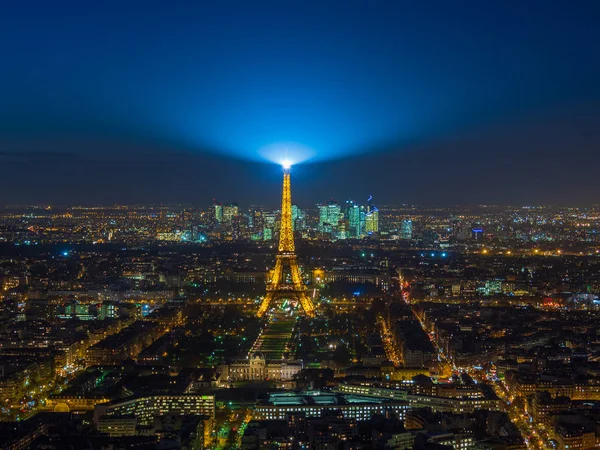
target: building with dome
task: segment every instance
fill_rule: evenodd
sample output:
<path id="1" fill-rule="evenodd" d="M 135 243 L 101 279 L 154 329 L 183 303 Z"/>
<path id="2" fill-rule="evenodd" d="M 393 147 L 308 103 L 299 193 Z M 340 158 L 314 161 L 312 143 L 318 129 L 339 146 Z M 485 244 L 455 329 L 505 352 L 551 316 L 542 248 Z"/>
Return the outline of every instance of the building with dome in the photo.
<path id="1" fill-rule="evenodd" d="M 261 381 L 265 380 L 276 381 L 290 381 L 302 370 L 303 366 L 301 361 L 293 360 L 268 360 L 262 352 L 258 351 L 248 355 L 246 359 L 233 360 L 219 367 L 222 380 L 231 381 Z"/>

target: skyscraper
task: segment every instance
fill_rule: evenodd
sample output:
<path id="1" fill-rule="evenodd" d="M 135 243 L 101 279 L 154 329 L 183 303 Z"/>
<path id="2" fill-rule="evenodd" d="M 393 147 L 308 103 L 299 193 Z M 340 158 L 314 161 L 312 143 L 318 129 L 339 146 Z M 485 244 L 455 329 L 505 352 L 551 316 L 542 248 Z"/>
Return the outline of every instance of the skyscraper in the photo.
<path id="1" fill-rule="evenodd" d="M 264 223 L 264 219 L 262 214 L 263 214 L 261 210 L 253 210 L 251 214 L 252 214 L 253 218 L 252 222 L 253 224 L 253 228 L 258 231 L 262 231 Z"/>
<path id="2" fill-rule="evenodd" d="M 348 221 L 348 237 L 353 238 L 357 238 L 361 237 L 364 231 L 364 221 L 361 220 L 361 207 L 353 201 L 350 200 L 346 202 L 346 206 L 345 217 Z"/>
<path id="3" fill-rule="evenodd" d="M 234 218 L 238 216 L 239 212 L 239 208 L 237 203 L 232 203 L 228 205 L 224 205 L 222 208 L 222 221 L 227 224 L 231 224 L 232 223 Z"/>
<path id="4" fill-rule="evenodd" d="M 221 223 L 223 220 L 223 207 L 221 203 L 214 201 L 214 218 L 217 223 Z"/>
<path id="5" fill-rule="evenodd" d="M 271 240 L 273 237 L 273 233 L 276 227 L 275 225 L 276 221 L 276 217 L 275 213 L 271 212 L 262 212 L 262 228 L 263 236 L 264 240 Z"/>
<path id="6" fill-rule="evenodd" d="M 264 227 L 263 230 L 263 240 L 268 241 L 272 240 L 273 238 L 273 233 L 272 229 L 268 227 Z"/>
<path id="7" fill-rule="evenodd" d="M 365 230 L 367 234 L 378 233 L 379 231 L 379 212 L 376 208 L 372 210 L 365 213 Z"/>
<path id="8" fill-rule="evenodd" d="M 379 233 L 379 211 L 373 204 L 371 195 L 367 201 L 365 216 L 365 232 L 368 234 Z"/>
<path id="9" fill-rule="evenodd" d="M 402 222 L 401 226 L 400 235 L 401 239 L 407 240 L 411 240 L 412 239 L 413 231 L 413 225 L 412 220 L 408 219 L 407 219 Z"/>
<path id="10" fill-rule="evenodd" d="M 269 227 L 273 229 L 275 228 L 276 218 L 276 214 L 272 212 L 263 212 L 262 215 L 263 219 L 263 223 L 265 227 Z"/>
<path id="11" fill-rule="evenodd" d="M 305 216 L 304 211 L 303 211 L 296 205 L 292 205 L 292 227 L 293 231 L 301 230 L 304 228 Z"/>
<path id="12" fill-rule="evenodd" d="M 332 200 L 322 204 L 318 205 L 319 213 L 319 230 L 326 233 L 331 233 L 337 228 L 338 224 L 342 217 L 341 212 L 341 207 L 336 201 Z"/>

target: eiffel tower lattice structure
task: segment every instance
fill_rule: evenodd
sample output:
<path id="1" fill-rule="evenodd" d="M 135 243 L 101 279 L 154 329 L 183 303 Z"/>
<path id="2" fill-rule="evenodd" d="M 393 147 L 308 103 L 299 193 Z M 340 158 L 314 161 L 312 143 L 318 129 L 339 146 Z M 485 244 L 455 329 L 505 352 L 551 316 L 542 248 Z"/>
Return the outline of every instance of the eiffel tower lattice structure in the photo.
<path id="1" fill-rule="evenodd" d="M 290 177 L 290 168 L 284 168 L 283 186 L 281 212 L 281 226 L 278 250 L 275 267 L 270 273 L 267 285 L 267 293 L 261 304 L 257 313 L 258 317 L 263 317 L 275 301 L 287 300 L 297 300 L 308 317 L 315 317 L 315 307 L 307 292 L 307 288 L 302 280 L 296 256 L 292 222 L 292 211 Z M 287 277 L 288 272 L 291 283 Z"/>

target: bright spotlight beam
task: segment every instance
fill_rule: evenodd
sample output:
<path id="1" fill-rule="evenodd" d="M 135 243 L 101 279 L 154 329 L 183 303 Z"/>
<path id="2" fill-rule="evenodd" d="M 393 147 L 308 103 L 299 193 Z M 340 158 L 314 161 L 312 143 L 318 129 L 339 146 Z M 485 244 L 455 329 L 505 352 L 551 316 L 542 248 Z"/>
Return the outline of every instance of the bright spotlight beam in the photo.
<path id="1" fill-rule="evenodd" d="M 288 169 L 292 166 L 302 163 L 312 158 L 316 155 L 316 151 L 308 147 L 295 143 L 285 142 L 281 142 L 268 145 L 258 150 L 259 155 L 268 160 Z"/>

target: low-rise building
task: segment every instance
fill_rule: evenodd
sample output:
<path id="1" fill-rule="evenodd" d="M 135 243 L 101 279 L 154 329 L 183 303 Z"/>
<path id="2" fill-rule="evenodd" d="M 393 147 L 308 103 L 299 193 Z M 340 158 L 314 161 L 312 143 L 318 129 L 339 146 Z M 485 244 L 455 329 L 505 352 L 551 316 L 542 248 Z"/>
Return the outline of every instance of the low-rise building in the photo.
<path id="1" fill-rule="evenodd" d="M 202 415 L 213 419 L 215 415 L 215 395 L 193 395 L 185 394 L 183 395 L 161 395 L 145 396 L 120 400 L 98 405 L 94 408 L 94 419 L 96 422 L 102 417 L 136 417 L 139 425 L 148 425 L 152 423 L 157 416 L 171 415 Z"/>
<path id="2" fill-rule="evenodd" d="M 333 411 L 339 411 L 345 419 L 368 420 L 375 414 L 395 413 L 398 418 L 404 419 L 409 406 L 408 402 L 373 397 L 361 396 L 353 394 L 343 394 L 318 391 L 310 391 L 298 393 L 291 391 L 286 391 L 269 394 L 268 398 L 258 402 L 255 408 L 255 419 L 260 420 L 281 420 L 286 418 L 286 414 L 302 412 L 308 417 L 319 417 Z"/>
<path id="3" fill-rule="evenodd" d="M 255 352 L 246 359 L 234 360 L 226 364 L 221 365 L 219 369 L 222 381 L 247 381 L 258 380 L 287 381 L 291 380 L 302 370 L 303 366 L 301 361 L 276 360 L 269 360 L 260 352 Z"/>

